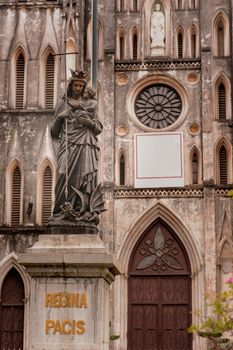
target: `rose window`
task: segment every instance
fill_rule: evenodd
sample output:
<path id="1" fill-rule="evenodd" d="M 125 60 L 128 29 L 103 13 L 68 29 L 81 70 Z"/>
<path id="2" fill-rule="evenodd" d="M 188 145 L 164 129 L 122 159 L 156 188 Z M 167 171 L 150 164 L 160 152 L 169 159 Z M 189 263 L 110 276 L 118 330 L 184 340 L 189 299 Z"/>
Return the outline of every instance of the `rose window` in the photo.
<path id="1" fill-rule="evenodd" d="M 136 115 L 140 122 L 147 126 L 151 128 L 160 129 L 165 128 L 169 126 L 175 122 L 179 117 L 181 113 L 182 109 L 182 101 L 180 96 L 176 90 L 169 86 L 165 84 L 153 84 L 143 89 L 137 96 L 135 102 L 135 111 Z"/>

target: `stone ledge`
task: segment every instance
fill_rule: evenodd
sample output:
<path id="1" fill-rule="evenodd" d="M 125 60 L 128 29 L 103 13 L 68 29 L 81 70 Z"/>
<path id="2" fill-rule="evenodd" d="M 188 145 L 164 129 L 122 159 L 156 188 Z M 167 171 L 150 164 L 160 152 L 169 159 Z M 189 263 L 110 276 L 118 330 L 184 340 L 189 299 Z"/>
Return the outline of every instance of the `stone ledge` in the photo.
<path id="1" fill-rule="evenodd" d="M 18 262 L 24 266 L 31 277 L 57 277 L 64 278 L 62 277 L 79 278 L 83 277 L 92 278 L 104 278 L 108 283 L 112 283 L 115 279 L 115 275 L 119 275 L 120 272 L 113 256 L 109 254 L 102 254 L 94 253 L 92 254 L 80 253 L 74 254 L 36 254 L 32 255 L 24 254 L 20 254 Z"/>

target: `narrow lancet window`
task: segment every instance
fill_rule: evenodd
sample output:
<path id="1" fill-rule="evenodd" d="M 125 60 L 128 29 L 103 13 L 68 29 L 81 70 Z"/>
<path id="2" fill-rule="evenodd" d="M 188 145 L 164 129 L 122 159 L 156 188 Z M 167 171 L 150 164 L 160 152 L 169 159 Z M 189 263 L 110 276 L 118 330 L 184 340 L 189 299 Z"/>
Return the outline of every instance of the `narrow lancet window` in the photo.
<path id="1" fill-rule="evenodd" d="M 125 185 L 125 159 L 124 155 L 121 155 L 120 160 L 120 185 Z"/>
<path id="2" fill-rule="evenodd" d="M 197 153 L 195 152 L 193 153 L 192 162 L 192 184 L 198 184 L 198 160 Z"/>
<path id="3" fill-rule="evenodd" d="M 54 101 L 54 58 L 52 54 L 50 53 L 47 58 L 46 65 L 46 71 L 45 90 L 45 98 L 46 104 L 45 102 L 45 107 L 49 109 L 53 109 Z"/>
<path id="4" fill-rule="evenodd" d="M 194 58 L 197 56 L 196 51 L 196 34 L 192 33 L 194 34 L 191 34 L 191 57 Z"/>
<path id="5" fill-rule="evenodd" d="M 227 184 L 227 153 L 226 148 L 222 145 L 219 152 L 219 174 L 220 184 Z"/>
<path id="6" fill-rule="evenodd" d="M 226 120 L 226 92 L 225 87 L 223 83 L 220 83 L 218 90 L 218 104 L 219 116 L 219 120 L 222 121 Z"/>
<path id="7" fill-rule="evenodd" d="M 181 32 L 179 32 L 178 35 L 178 58 L 183 58 L 183 36 Z"/>
<path id="8" fill-rule="evenodd" d="M 20 170 L 18 166 L 16 166 L 13 173 L 12 178 L 12 187 L 11 206 L 11 225 L 14 226 L 19 226 L 20 224 L 21 201 L 21 174 Z"/>
<path id="9" fill-rule="evenodd" d="M 133 60 L 137 60 L 138 58 L 138 41 L 137 34 L 134 34 L 133 37 Z"/>
<path id="10" fill-rule="evenodd" d="M 119 46 L 120 54 L 120 60 L 123 60 L 124 58 L 124 38 L 123 34 L 121 34 L 119 39 L 119 43 L 120 47 Z"/>
<path id="11" fill-rule="evenodd" d="M 49 165 L 45 169 L 43 177 L 42 194 L 42 225 L 45 225 L 48 221 L 49 217 L 51 216 L 52 204 L 52 171 Z"/>
<path id="12" fill-rule="evenodd" d="M 25 66 L 25 62 L 24 57 L 22 53 L 20 53 L 17 60 L 16 67 L 16 109 L 23 109 L 24 105 L 24 82 Z"/>
<path id="13" fill-rule="evenodd" d="M 224 25 L 222 20 L 219 20 L 217 27 L 217 42 L 218 52 L 218 56 L 220 57 L 224 56 Z"/>

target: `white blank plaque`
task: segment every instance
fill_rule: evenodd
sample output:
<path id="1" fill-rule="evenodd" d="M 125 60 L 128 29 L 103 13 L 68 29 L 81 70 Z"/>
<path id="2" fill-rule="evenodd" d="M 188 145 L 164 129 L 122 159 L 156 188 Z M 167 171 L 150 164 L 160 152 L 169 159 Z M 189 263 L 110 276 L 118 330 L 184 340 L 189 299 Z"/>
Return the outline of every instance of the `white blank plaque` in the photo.
<path id="1" fill-rule="evenodd" d="M 135 134 L 135 141 L 134 157 L 135 163 L 135 187 L 141 188 L 166 187 L 179 187 L 184 186 L 184 176 L 183 153 L 183 134 L 180 132 L 169 132 L 165 133 L 159 133 Z"/>

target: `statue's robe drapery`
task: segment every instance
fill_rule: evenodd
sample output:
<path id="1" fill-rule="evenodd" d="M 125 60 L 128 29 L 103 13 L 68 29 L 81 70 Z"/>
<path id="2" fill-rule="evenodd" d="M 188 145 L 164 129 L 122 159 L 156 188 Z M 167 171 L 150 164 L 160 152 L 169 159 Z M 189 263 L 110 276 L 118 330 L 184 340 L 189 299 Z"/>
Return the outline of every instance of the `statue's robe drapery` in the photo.
<path id="1" fill-rule="evenodd" d="M 102 132 L 103 127 L 99 120 L 91 118 L 91 119 L 94 124 L 91 128 L 87 126 L 79 124 L 77 115 L 89 118 L 91 114 L 85 111 L 79 110 L 78 113 L 69 113 L 69 117 L 67 118 L 68 154 L 68 193 L 67 202 L 70 202 L 75 210 L 80 210 L 80 204 L 74 191 L 71 186 L 85 194 L 91 195 L 97 183 L 97 176 L 99 152 L 98 142 L 96 136 Z M 54 216 L 61 214 L 61 207 L 66 201 L 65 193 L 66 181 L 66 145 L 65 118 L 62 118 L 58 115 L 67 108 L 65 99 L 62 99 L 58 104 L 56 108 L 54 121 L 51 128 L 51 134 L 54 139 L 58 139 L 60 143 L 57 155 L 57 179 L 55 191 L 55 199 Z"/>

